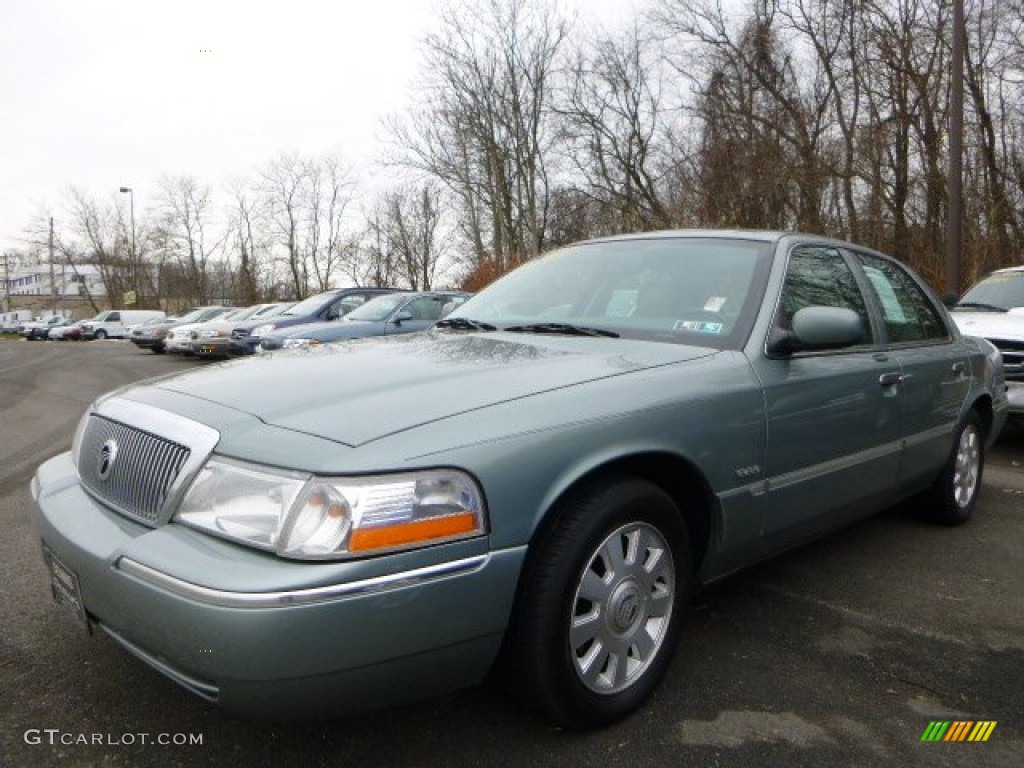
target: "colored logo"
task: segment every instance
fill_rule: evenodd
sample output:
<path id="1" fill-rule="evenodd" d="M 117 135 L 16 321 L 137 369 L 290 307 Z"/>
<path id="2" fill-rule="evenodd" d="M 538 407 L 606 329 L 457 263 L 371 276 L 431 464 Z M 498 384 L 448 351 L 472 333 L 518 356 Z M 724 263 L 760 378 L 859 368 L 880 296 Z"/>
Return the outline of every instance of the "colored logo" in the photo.
<path id="1" fill-rule="evenodd" d="M 951 742 L 980 742 L 987 741 L 997 725 L 997 721 L 931 721 L 921 737 L 921 742 L 936 742 L 940 741 Z"/>

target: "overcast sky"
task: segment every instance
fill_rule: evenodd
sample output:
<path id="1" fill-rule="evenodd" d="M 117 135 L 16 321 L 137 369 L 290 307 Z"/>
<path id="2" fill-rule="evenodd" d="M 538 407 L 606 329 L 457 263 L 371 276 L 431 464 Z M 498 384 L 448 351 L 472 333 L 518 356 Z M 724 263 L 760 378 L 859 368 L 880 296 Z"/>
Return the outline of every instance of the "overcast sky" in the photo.
<path id="1" fill-rule="evenodd" d="M 437 0 L 43 0 L 2 0 L 0 19 L 0 250 L 23 245 L 24 229 L 36 216 L 61 215 L 59 205 L 71 184 L 101 197 L 125 186 L 134 188 L 137 213 L 147 205 L 161 174 L 188 174 L 214 186 L 255 168 L 281 152 L 339 153 L 351 164 L 367 166 L 381 153 L 381 118 L 406 106 L 419 61 L 417 42 L 433 26 Z M 629 15 L 634 0 L 561 0 L 561 6 L 578 9 L 582 19 L 613 25 Z"/>

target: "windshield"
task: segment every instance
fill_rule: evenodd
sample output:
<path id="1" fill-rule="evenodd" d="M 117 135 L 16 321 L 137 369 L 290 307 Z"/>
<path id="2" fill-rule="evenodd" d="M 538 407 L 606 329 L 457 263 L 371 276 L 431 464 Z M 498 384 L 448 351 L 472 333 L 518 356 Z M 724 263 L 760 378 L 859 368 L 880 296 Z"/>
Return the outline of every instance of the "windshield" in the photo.
<path id="1" fill-rule="evenodd" d="M 251 307 L 241 308 L 224 314 L 222 319 L 226 321 L 238 321 L 246 319 L 252 315 L 255 311 L 255 308 Z"/>
<path id="2" fill-rule="evenodd" d="M 353 310 L 346 316 L 346 320 L 361 321 L 383 321 L 408 299 L 407 295 L 398 294 L 380 296 L 370 300 L 361 306 Z"/>
<path id="3" fill-rule="evenodd" d="M 336 296 L 336 293 L 330 292 L 315 295 L 304 300 L 296 304 L 281 314 L 285 316 L 306 316 L 316 314 L 322 307 Z"/>
<path id="4" fill-rule="evenodd" d="M 985 278 L 967 291 L 960 301 L 960 305 L 971 304 L 989 305 L 1007 310 L 1018 307 L 1024 307 L 1024 271 L 995 273 Z"/>
<path id="5" fill-rule="evenodd" d="M 293 303 L 283 303 L 279 304 L 271 304 L 263 307 L 253 315 L 253 318 L 260 318 L 276 316 L 282 314 L 294 305 Z"/>
<path id="6" fill-rule="evenodd" d="M 190 322 L 197 322 L 202 320 L 209 311 L 209 308 L 197 308 L 179 317 L 175 322 L 183 324 Z"/>
<path id="7" fill-rule="evenodd" d="M 772 244 L 733 238 L 669 238 L 665 237 L 582 244 L 554 252 L 530 262 L 483 290 L 448 316 L 492 324 L 500 329 L 513 328 L 551 332 L 568 325 L 613 332 L 623 337 L 723 348 L 735 347 L 746 338 L 760 302 Z"/>

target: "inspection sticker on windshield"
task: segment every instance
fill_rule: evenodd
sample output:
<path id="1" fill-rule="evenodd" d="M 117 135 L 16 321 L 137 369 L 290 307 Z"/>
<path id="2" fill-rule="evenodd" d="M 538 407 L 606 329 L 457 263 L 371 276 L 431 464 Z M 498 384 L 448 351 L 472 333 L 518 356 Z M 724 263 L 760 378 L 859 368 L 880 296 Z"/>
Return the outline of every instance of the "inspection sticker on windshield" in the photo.
<path id="1" fill-rule="evenodd" d="M 709 298 L 704 306 L 704 310 L 710 312 L 719 312 L 728 300 L 724 297 L 713 296 Z"/>
<path id="2" fill-rule="evenodd" d="M 695 321 L 677 321 L 674 326 L 674 330 L 684 330 L 694 332 L 717 334 L 721 334 L 724 324 L 715 322 Z"/>

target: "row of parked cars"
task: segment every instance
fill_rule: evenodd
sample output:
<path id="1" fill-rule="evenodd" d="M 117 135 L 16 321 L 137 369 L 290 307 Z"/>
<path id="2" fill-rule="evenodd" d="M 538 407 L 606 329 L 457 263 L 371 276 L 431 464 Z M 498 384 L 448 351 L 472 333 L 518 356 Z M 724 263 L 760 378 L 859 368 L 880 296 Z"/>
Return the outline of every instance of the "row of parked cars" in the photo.
<path id="1" fill-rule="evenodd" d="M 160 354 L 166 353 L 189 354 L 204 358 L 222 358 L 370 336 L 408 333 L 428 328 L 466 300 L 471 294 L 459 291 L 414 291 L 392 288 L 346 288 L 326 291 L 299 302 L 264 303 L 242 308 L 214 305 L 195 308 L 179 316 L 167 316 L 163 311 L 141 310 L 108 310 L 88 320 L 75 322 L 58 316 L 19 325 L 18 332 L 28 339 L 74 340 L 127 338 L 138 347 Z"/>
<path id="2" fill-rule="evenodd" d="M 158 353 L 192 354 L 204 358 L 222 358 L 370 336 L 408 333 L 428 328 L 465 301 L 471 294 L 458 291 L 410 291 L 387 288 L 348 288 L 326 291 L 300 302 L 260 304 L 240 309 L 218 306 L 199 307 L 180 317 L 156 320 L 137 326 L 129 337 L 136 346 Z"/>
<path id="3" fill-rule="evenodd" d="M 78 321 L 59 315 L 52 316 L 22 323 L 16 329 L 19 334 L 30 340 L 74 340 L 89 339 L 126 338 L 134 327 L 143 323 L 166 318 L 165 312 L 157 310 L 107 310 L 90 319 Z"/>

